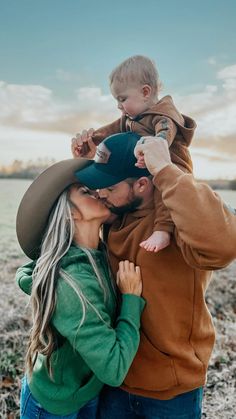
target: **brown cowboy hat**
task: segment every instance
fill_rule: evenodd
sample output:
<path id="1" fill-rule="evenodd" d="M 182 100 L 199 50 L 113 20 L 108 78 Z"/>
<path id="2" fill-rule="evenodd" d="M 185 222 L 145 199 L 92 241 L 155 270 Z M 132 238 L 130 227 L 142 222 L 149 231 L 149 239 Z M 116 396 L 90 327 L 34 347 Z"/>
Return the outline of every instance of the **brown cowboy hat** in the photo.
<path id="1" fill-rule="evenodd" d="M 44 171 L 34 180 L 25 193 L 18 209 L 16 221 L 16 230 L 19 243 L 23 251 L 29 258 L 34 259 L 39 256 L 41 242 L 47 223 L 52 208 L 57 199 L 64 189 L 70 185 L 79 181 L 75 176 L 75 172 L 90 165 L 93 161 L 83 158 L 71 159 L 61 161 L 51 166 Z"/>

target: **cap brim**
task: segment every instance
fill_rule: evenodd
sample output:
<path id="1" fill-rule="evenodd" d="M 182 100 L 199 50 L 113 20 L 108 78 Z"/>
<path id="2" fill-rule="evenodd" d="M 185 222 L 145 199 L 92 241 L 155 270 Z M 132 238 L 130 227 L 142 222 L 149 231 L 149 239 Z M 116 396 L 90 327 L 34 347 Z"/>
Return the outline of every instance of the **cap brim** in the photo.
<path id="1" fill-rule="evenodd" d="M 87 186 L 88 188 L 93 189 L 99 189 L 106 188 L 122 181 L 125 180 L 125 176 L 120 176 L 120 177 L 112 175 L 97 169 L 96 165 L 94 162 L 92 165 L 76 172 L 76 176 L 79 181 Z"/>

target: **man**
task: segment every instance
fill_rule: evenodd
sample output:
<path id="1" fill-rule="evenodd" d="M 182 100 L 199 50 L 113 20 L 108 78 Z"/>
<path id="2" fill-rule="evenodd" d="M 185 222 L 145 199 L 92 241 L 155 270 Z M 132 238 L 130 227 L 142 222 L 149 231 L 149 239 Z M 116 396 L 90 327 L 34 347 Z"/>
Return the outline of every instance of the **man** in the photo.
<path id="1" fill-rule="evenodd" d="M 205 303 L 204 296 L 211 277 L 211 270 L 226 267 L 236 256 L 236 216 L 207 185 L 195 182 L 192 175 L 184 173 L 171 162 L 167 143 L 163 140 L 149 137 L 139 141 L 136 150 L 143 152 L 146 165 L 153 178 L 151 179 L 147 171 L 135 167 L 134 149 L 138 139 L 137 135 L 130 133 L 111 135 L 98 146 L 94 163 L 76 173 L 77 177 L 91 189 L 99 189 L 99 195 L 113 213 L 119 215 L 110 228 L 107 240 L 112 268 L 115 273 L 120 259 L 128 259 L 141 267 L 143 282 L 143 296 L 147 303 L 142 318 L 141 343 L 137 354 L 122 387 L 118 389 L 106 387 L 102 393 L 100 418 L 122 419 L 133 418 L 157 419 L 184 418 L 201 418 L 202 389 L 206 379 L 206 372 L 214 341 L 214 330 L 211 317 Z M 153 194 L 154 186 L 159 189 L 164 203 L 169 210 L 175 226 L 170 246 L 158 253 L 148 252 L 139 246 L 140 238 L 144 236 L 148 237 L 152 229 L 155 216 L 153 202 Z M 89 135 L 87 141 L 90 146 Z"/>

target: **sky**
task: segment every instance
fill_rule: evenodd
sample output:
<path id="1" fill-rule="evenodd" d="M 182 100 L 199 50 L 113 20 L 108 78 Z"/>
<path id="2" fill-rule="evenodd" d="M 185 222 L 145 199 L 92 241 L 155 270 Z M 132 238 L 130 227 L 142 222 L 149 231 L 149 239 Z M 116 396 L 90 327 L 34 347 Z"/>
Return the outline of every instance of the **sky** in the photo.
<path id="1" fill-rule="evenodd" d="M 157 0 L 121 0 L 117 1 L 105 0 L 0 0 L 0 165 L 7 165 L 16 159 L 25 161 L 43 158 L 59 160 L 71 157 L 70 142 L 74 134 L 90 127 L 97 128 L 118 118 L 119 114 L 116 103 L 110 94 L 108 80 L 111 70 L 123 60 L 135 54 L 146 55 L 155 61 L 163 86 L 160 97 L 170 94 L 179 110 L 195 119 L 197 123 L 197 129 L 190 150 L 194 164 L 194 171 L 197 178 L 205 179 L 216 178 L 236 179 L 236 24 L 236 0 L 169 0 L 165 2 Z"/>

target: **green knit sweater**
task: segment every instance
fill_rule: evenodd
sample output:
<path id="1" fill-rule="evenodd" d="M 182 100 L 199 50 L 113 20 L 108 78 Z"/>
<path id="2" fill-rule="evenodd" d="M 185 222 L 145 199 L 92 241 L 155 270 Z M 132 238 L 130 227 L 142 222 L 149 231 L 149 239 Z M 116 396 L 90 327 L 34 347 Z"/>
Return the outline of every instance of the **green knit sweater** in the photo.
<path id="1" fill-rule="evenodd" d="M 40 354 L 35 365 L 32 376 L 28 378 L 30 390 L 37 401 L 49 412 L 55 414 L 67 415 L 77 411 L 99 393 L 104 383 L 113 386 L 119 386 L 123 381 L 133 360 L 139 345 L 139 339 L 140 317 L 145 304 L 143 298 L 128 294 L 122 295 L 120 314 L 116 320 L 116 297 L 111 285 L 111 281 L 104 253 L 100 250 L 90 250 L 98 268 L 105 281 L 108 297 L 104 303 L 104 295 L 87 255 L 82 249 L 72 246 L 69 251 L 62 259 L 61 268 L 73 278 L 74 282 L 79 284 L 80 288 L 85 296 L 93 305 L 102 318 L 94 310 L 89 304 L 86 308 L 86 313 L 83 325 L 79 327 L 83 315 L 82 306 L 79 298 L 71 286 L 60 276 L 58 280 L 56 295 L 57 300 L 52 322 L 58 333 L 60 345 L 51 358 L 53 373 L 53 380 L 49 377 L 44 356 Z M 16 276 L 17 281 L 21 289 L 29 295 L 32 283 L 31 273 L 35 263 L 31 262 L 18 269 Z"/>

